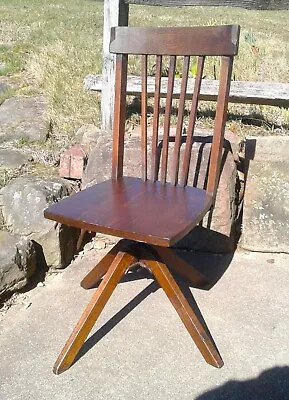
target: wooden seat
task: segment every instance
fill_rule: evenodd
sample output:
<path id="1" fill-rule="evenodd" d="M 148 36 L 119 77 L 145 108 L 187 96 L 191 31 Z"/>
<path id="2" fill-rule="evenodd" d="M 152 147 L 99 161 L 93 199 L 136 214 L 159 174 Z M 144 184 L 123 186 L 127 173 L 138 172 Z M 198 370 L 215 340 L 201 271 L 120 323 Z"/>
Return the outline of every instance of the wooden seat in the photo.
<path id="1" fill-rule="evenodd" d="M 228 98 L 232 70 L 233 56 L 238 52 L 239 26 L 172 28 L 138 28 L 118 27 L 111 30 L 111 51 L 117 53 L 112 164 L 112 178 L 84 190 L 49 207 L 44 213 L 46 218 L 87 230 L 123 237 L 80 283 L 86 290 L 99 284 L 88 305 L 55 363 L 54 372 L 58 374 L 69 368 L 105 305 L 123 274 L 136 263 L 150 270 L 168 297 L 207 362 L 217 368 L 223 365 L 222 359 L 210 335 L 190 306 L 170 272 L 170 268 L 191 281 L 197 288 L 208 284 L 206 277 L 177 256 L 170 247 L 181 239 L 200 222 L 209 209 L 213 206 L 219 179 Z M 205 188 L 201 189 L 187 186 L 198 101 L 206 56 L 221 56 L 220 80 L 212 145 Z M 122 176 L 125 145 L 126 91 L 128 64 L 128 54 L 140 55 L 142 75 L 142 134 L 140 140 L 142 172 L 142 179 Z M 171 115 L 174 79 L 180 62 L 182 80 L 173 150 L 169 152 Z M 192 61 L 196 63 L 195 89 L 191 101 L 184 151 L 180 150 L 184 139 L 183 133 L 187 82 Z M 148 138 L 147 122 L 149 113 L 147 87 L 148 70 L 151 64 L 155 70 L 155 90 L 152 121 L 152 137 Z M 168 71 L 168 85 L 163 126 L 160 122 L 160 84 L 163 67 Z M 168 179 L 168 159 L 170 153 L 172 158 L 169 184 Z M 160 129 L 164 134 L 159 137 Z M 168 68 L 165 62 L 167 56 Z"/>
<path id="2" fill-rule="evenodd" d="M 67 224 L 128 239 L 143 241 L 147 243 L 168 247 L 174 244 L 194 227 L 201 220 L 212 204 L 212 195 L 201 189 L 190 187 L 178 187 L 168 184 L 163 186 L 160 182 L 143 181 L 139 178 L 123 177 L 117 180 L 108 180 L 85 190 L 50 207 L 45 213 L 45 217 Z M 140 211 L 146 216 L 145 220 L 140 217 Z"/>

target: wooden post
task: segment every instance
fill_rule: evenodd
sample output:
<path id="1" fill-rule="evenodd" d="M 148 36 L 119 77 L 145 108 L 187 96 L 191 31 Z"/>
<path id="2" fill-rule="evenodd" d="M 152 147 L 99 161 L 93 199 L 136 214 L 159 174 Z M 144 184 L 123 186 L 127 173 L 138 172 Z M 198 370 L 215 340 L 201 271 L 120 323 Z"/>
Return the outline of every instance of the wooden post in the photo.
<path id="1" fill-rule="evenodd" d="M 128 14 L 129 8 L 128 4 L 124 3 L 124 0 L 104 0 L 104 15 L 103 38 L 103 52 L 102 83 L 102 98 L 101 103 L 102 125 L 102 129 L 108 132 L 112 130 L 113 122 L 115 75 L 115 55 L 109 53 L 110 33 L 111 27 L 116 26 L 128 26 Z"/>

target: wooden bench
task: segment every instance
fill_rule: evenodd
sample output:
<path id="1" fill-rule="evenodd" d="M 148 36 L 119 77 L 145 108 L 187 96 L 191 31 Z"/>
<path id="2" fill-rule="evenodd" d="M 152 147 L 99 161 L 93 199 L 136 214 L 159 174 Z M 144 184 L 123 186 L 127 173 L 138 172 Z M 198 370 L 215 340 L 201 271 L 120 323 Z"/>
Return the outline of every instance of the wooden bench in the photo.
<path id="1" fill-rule="evenodd" d="M 260 10 L 282 10 L 289 9 L 289 0 L 224 0 L 104 0 L 103 52 L 103 58 L 102 80 L 97 77 L 93 78 L 89 77 L 85 78 L 85 86 L 92 90 L 101 90 L 102 85 L 101 81 L 105 82 L 105 89 L 102 93 L 101 104 L 101 108 L 102 130 L 111 131 L 112 127 L 114 100 L 115 78 L 115 56 L 109 52 L 110 34 L 110 28 L 116 26 L 128 26 L 129 20 L 129 4 L 155 5 L 164 6 L 226 6 Z M 229 100 L 234 102 L 273 105 L 288 107 L 289 99 L 289 84 L 245 82 L 233 82 L 230 98 Z M 216 85 L 214 86 L 213 82 L 204 81 L 201 90 L 202 98 L 208 100 L 214 100 L 216 97 Z M 128 94 L 140 94 L 140 86 L 131 85 L 136 79 L 128 82 L 129 86 Z"/>
<path id="2" fill-rule="evenodd" d="M 230 102 L 235 103 L 254 104 L 276 106 L 287 108 L 289 108 L 289 83 L 256 82 L 242 81 L 232 81 L 229 99 Z M 218 81 L 208 79 L 204 79 L 202 82 L 200 96 L 200 100 L 209 101 L 216 101 L 218 92 Z M 127 83 L 127 95 L 140 96 L 141 94 L 141 77 L 135 76 L 129 76 Z M 86 89 L 94 91 L 102 91 L 102 75 L 88 75 L 83 82 Z M 152 76 L 148 78 L 148 96 L 153 96 L 155 85 L 155 78 Z M 188 78 L 187 99 L 191 98 L 193 92 L 194 82 L 194 78 Z M 175 78 L 174 93 L 174 97 L 179 97 L 181 78 Z M 161 96 L 165 98 L 167 91 L 167 78 L 162 77 Z"/>

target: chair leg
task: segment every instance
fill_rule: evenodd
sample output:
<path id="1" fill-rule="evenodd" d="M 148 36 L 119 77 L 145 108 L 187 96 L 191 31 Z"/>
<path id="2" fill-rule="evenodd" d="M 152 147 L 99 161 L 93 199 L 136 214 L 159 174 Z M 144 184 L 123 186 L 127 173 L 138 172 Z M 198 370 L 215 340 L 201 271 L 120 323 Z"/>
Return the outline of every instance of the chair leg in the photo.
<path id="1" fill-rule="evenodd" d="M 134 255 L 128 253 L 119 251 L 113 261 L 100 285 L 96 290 L 82 315 L 72 333 L 61 352 L 54 365 L 53 372 L 58 375 L 70 367 L 100 314 L 110 297 L 122 276 L 129 266 L 137 261 Z"/>
<path id="2" fill-rule="evenodd" d="M 76 248 L 78 252 L 81 248 L 85 234 L 87 231 L 85 229 L 81 229 L 79 237 L 77 241 Z"/>
<path id="3" fill-rule="evenodd" d="M 208 279 L 200 272 L 192 266 L 186 263 L 184 260 L 177 256 L 171 248 L 167 248 L 153 245 L 153 247 L 159 256 L 162 261 L 169 267 L 188 280 L 193 283 L 195 287 L 203 288 L 205 286 L 209 284 Z"/>
<path id="4" fill-rule="evenodd" d="M 166 265 L 160 261 L 156 260 L 154 256 L 149 252 L 146 253 L 149 255 L 142 258 L 141 262 L 147 265 L 164 291 L 179 315 L 186 328 L 206 361 L 206 362 L 215 367 L 220 368 L 223 366 L 223 361 L 216 346 L 204 329 L 197 316 L 194 312 L 169 271 Z"/>
<path id="5" fill-rule="evenodd" d="M 102 278 L 105 275 L 109 268 L 119 251 L 123 248 L 126 241 L 122 239 L 101 259 L 98 263 L 83 279 L 80 284 L 84 289 L 90 289 L 96 286 L 97 284 Z"/>

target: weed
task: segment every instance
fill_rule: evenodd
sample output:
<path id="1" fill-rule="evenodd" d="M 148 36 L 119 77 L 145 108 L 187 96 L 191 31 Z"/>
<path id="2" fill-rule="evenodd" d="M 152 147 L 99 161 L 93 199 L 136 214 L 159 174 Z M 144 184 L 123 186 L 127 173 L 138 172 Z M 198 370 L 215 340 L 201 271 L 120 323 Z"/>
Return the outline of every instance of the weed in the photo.
<path id="1" fill-rule="evenodd" d="M 5 186 L 13 179 L 20 175 L 20 173 L 19 169 L 11 169 L 0 167 L 0 189 Z M 1 217 L 0 220 L 1 222 Z"/>
<path id="2" fill-rule="evenodd" d="M 14 93 L 15 95 L 16 90 L 12 88 L 7 88 L 9 89 L 4 90 L 1 92 L 0 93 L 0 105 L 6 100 L 9 98 L 13 97 Z"/>
<path id="3" fill-rule="evenodd" d="M 23 137 L 19 138 L 15 143 L 15 147 L 19 149 L 28 145 L 29 144 L 29 140 L 27 138 Z"/>
<path id="4" fill-rule="evenodd" d="M 250 46 L 254 46 L 256 45 L 256 41 L 257 41 L 255 36 L 252 31 L 247 33 L 246 33 L 244 37 L 245 42 L 249 44 Z"/>

